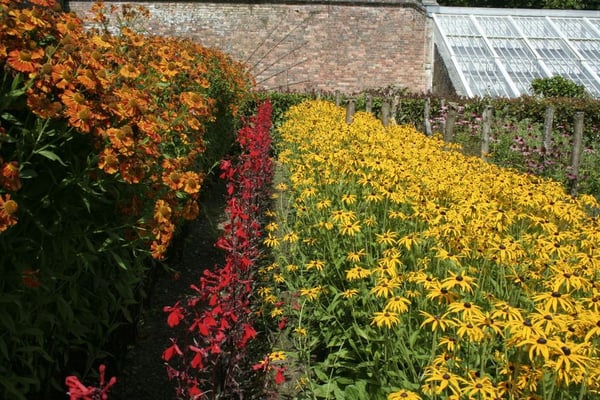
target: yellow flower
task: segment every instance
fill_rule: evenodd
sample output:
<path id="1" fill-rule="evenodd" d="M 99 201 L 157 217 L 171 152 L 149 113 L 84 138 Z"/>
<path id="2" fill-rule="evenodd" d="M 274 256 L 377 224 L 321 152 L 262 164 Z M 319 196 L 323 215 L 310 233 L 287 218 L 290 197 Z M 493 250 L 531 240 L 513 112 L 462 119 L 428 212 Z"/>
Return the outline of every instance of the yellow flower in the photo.
<path id="1" fill-rule="evenodd" d="M 346 280 L 351 281 L 368 277 L 371 275 L 371 271 L 362 267 L 357 265 L 350 269 L 346 271 Z"/>
<path id="2" fill-rule="evenodd" d="M 307 330 L 305 328 L 301 327 L 296 327 L 294 330 L 295 333 L 299 336 L 306 336 L 307 334 Z"/>
<path id="3" fill-rule="evenodd" d="M 472 293 L 474 287 L 477 287 L 477 284 L 475 282 L 475 278 L 462 274 L 457 274 L 452 271 L 448 271 L 450 276 L 442 280 L 442 287 L 448 289 L 452 289 L 456 287 L 468 292 Z"/>
<path id="4" fill-rule="evenodd" d="M 265 238 L 263 243 L 268 247 L 273 248 L 278 246 L 279 244 L 279 240 L 269 232 L 267 236 L 267 238 Z"/>
<path id="5" fill-rule="evenodd" d="M 397 240 L 395 240 L 398 235 L 398 233 L 394 231 L 388 230 L 380 234 L 376 234 L 376 242 L 379 244 L 394 245 L 396 241 Z"/>
<path id="6" fill-rule="evenodd" d="M 546 292 L 533 296 L 533 300 L 537 303 L 543 303 L 543 308 L 544 310 L 556 312 L 561 309 L 567 312 L 573 311 L 575 306 L 570 295 L 555 291 Z"/>
<path id="7" fill-rule="evenodd" d="M 361 227 L 359 221 L 354 221 L 356 222 L 348 222 L 343 225 L 342 224 L 339 228 L 340 232 L 342 235 L 351 236 L 355 236 L 355 234 L 361 232 Z"/>
<path id="8" fill-rule="evenodd" d="M 433 394 L 438 395 L 448 389 L 455 395 L 461 395 L 460 383 L 464 380 L 443 367 L 437 368 L 433 368 L 429 367 L 426 371 L 425 375 L 426 377 L 425 382 L 430 385 Z"/>
<path id="9" fill-rule="evenodd" d="M 404 313 L 408 311 L 408 306 L 412 303 L 406 298 L 398 295 L 389 299 L 384 307 L 384 311 L 388 311 L 400 313 Z"/>
<path id="10" fill-rule="evenodd" d="M 382 312 L 376 312 L 372 320 L 371 325 L 375 325 L 378 327 L 386 326 L 384 327 L 390 328 L 395 325 L 399 323 L 398 313 L 392 312 L 384 311 Z"/>
<path id="11" fill-rule="evenodd" d="M 342 296 L 347 299 L 354 297 L 357 293 L 358 295 L 358 290 L 356 289 L 349 289 L 342 292 Z"/>
<path id="12" fill-rule="evenodd" d="M 313 269 L 313 268 L 319 271 L 322 271 L 325 265 L 325 262 L 321 260 L 310 260 L 306 265 L 306 269 L 309 270 Z"/>
<path id="13" fill-rule="evenodd" d="M 457 313 L 461 315 L 465 319 L 474 318 L 479 320 L 483 319 L 483 314 L 480 307 L 468 301 L 460 302 L 462 301 L 457 301 L 452 303 L 448 307 L 448 311 L 451 313 Z"/>
<path id="14" fill-rule="evenodd" d="M 317 202 L 317 209 L 320 210 L 328 208 L 331 206 L 331 200 L 327 199 L 323 199 L 325 200 L 319 200 L 321 201 Z"/>
<path id="15" fill-rule="evenodd" d="M 319 295 L 323 290 L 323 289 L 320 285 L 312 288 L 301 288 L 299 292 L 301 296 L 305 297 L 311 301 L 316 300 Z"/>
<path id="16" fill-rule="evenodd" d="M 271 317 L 274 318 L 283 314 L 283 310 L 281 308 L 277 307 L 273 309 L 270 314 Z"/>
<path id="17" fill-rule="evenodd" d="M 268 357 L 269 357 L 270 361 L 285 361 L 287 357 L 284 351 L 273 351 L 275 352 L 271 352 Z"/>
<path id="18" fill-rule="evenodd" d="M 389 394 L 387 398 L 387 400 L 421 400 L 421 397 L 417 394 L 411 391 L 405 390 L 401 390 Z"/>
<path id="19" fill-rule="evenodd" d="M 346 258 L 348 261 L 355 262 L 359 262 L 363 256 L 364 257 L 366 255 L 366 251 L 364 248 L 357 251 L 349 252 Z"/>
<path id="20" fill-rule="evenodd" d="M 466 336 L 470 341 L 475 342 L 480 342 L 484 339 L 485 335 L 483 331 L 480 327 L 475 325 L 471 322 L 455 319 L 455 323 L 458 328 L 457 328 L 456 332 L 458 336 L 462 338 Z"/>
<path id="21" fill-rule="evenodd" d="M 298 270 L 298 266 L 295 264 L 289 264 L 285 267 L 288 272 L 293 272 L 297 270 Z"/>
<path id="22" fill-rule="evenodd" d="M 378 297 L 389 298 L 393 293 L 394 289 L 399 287 L 399 284 L 394 281 L 386 279 L 383 279 L 378 282 L 376 286 L 371 289 L 371 293 L 374 293 Z"/>
<path id="23" fill-rule="evenodd" d="M 427 318 L 421 323 L 420 328 L 422 328 L 427 325 L 431 325 L 432 332 L 437 330 L 444 331 L 449 327 L 454 326 L 455 322 L 450 319 L 446 319 L 447 313 L 440 315 L 434 315 L 427 312 L 421 310 L 420 313 Z"/>
<path id="24" fill-rule="evenodd" d="M 273 232 L 277 230 L 278 230 L 279 227 L 277 223 L 275 222 L 270 222 L 270 223 L 266 225 L 264 229 L 268 232 Z"/>
<path id="25" fill-rule="evenodd" d="M 498 398 L 497 390 L 491 380 L 487 375 L 482 377 L 475 377 L 472 379 L 467 380 L 465 384 L 462 388 L 462 393 L 470 398 L 487 399 L 493 399 Z"/>
<path id="26" fill-rule="evenodd" d="M 355 203 L 356 203 L 357 197 L 355 194 L 343 194 L 341 198 L 343 203 L 344 203 L 347 205 L 351 205 Z"/>
<path id="27" fill-rule="evenodd" d="M 528 351 L 529 358 L 532 363 L 535 362 L 535 358 L 541 356 L 546 363 L 550 358 L 550 354 L 552 349 L 551 344 L 547 338 L 543 336 L 533 336 L 517 343 L 515 347 L 526 347 Z"/>
<path id="28" fill-rule="evenodd" d="M 285 242 L 293 243 L 298 241 L 299 237 L 298 236 L 295 232 L 290 232 L 283 235 L 282 240 Z"/>

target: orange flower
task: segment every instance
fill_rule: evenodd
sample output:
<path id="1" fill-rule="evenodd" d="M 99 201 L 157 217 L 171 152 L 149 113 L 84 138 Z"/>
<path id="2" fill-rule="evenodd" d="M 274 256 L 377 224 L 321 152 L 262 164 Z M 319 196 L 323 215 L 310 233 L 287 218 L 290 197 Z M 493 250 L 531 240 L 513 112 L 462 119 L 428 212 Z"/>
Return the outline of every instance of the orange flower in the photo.
<path id="1" fill-rule="evenodd" d="M 23 73 L 33 72 L 40 68 L 41 64 L 38 62 L 42 59 L 44 55 L 44 51 L 41 47 L 32 51 L 26 49 L 16 50 L 11 51 L 8 55 L 7 64 L 15 70 L 19 72 L 25 72 Z"/>
<path id="2" fill-rule="evenodd" d="M 60 96 L 64 105 L 71 109 L 78 109 L 81 107 L 86 106 L 86 99 L 84 95 L 79 92 L 68 89 Z"/>
<path id="3" fill-rule="evenodd" d="M 63 13 L 60 21 L 56 23 L 57 30 L 63 35 L 69 34 L 73 34 L 82 30 L 81 20 L 79 18 L 75 17 L 71 14 Z"/>
<path id="4" fill-rule="evenodd" d="M 130 64 L 127 64 L 121 68 L 119 72 L 121 76 L 125 77 L 126 78 L 134 79 L 138 77 L 141 73 L 139 69 L 137 69 L 134 65 Z"/>
<path id="5" fill-rule="evenodd" d="M 68 109 L 67 114 L 69 117 L 69 124 L 84 133 L 89 133 L 91 129 L 91 123 L 93 120 L 93 113 L 89 107 L 84 106 L 77 109 Z"/>
<path id="6" fill-rule="evenodd" d="M 184 174 L 183 178 L 183 189 L 186 193 L 191 194 L 195 194 L 199 192 L 202 181 L 202 177 L 196 173 L 191 171 L 189 171 Z"/>
<path id="7" fill-rule="evenodd" d="M 46 7 L 54 9 L 60 4 L 55 0 L 29 0 L 30 3 L 43 7 Z"/>
<path id="8" fill-rule="evenodd" d="M 195 200 L 189 199 L 191 200 L 188 200 L 183 209 L 182 213 L 182 217 L 187 220 L 194 220 L 199 214 L 199 208 L 198 204 Z"/>
<path id="9" fill-rule="evenodd" d="M 16 214 L 18 210 L 18 205 L 15 201 L 10 199 L 10 193 L 5 195 L 0 195 L 0 232 L 3 232 L 11 226 L 16 224 L 17 222 Z"/>
<path id="10" fill-rule="evenodd" d="M 206 102 L 204 97 L 200 94 L 196 92 L 182 92 L 180 95 L 180 101 L 184 104 L 191 108 L 201 108 L 205 107 Z"/>
<path id="11" fill-rule="evenodd" d="M 151 245 L 151 253 L 153 258 L 157 260 L 161 260 L 164 259 L 164 256 L 167 250 L 167 247 L 163 244 L 156 242 L 158 241 L 153 241 Z"/>
<path id="12" fill-rule="evenodd" d="M 53 66 L 52 78 L 57 88 L 62 89 L 73 88 L 76 80 L 76 75 L 73 69 L 67 65 L 63 64 L 59 64 Z"/>
<path id="13" fill-rule="evenodd" d="M 113 150 L 109 148 L 105 148 L 100 155 L 98 167 L 104 171 L 109 174 L 115 174 L 119 169 L 119 160 L 117 155 Z"/>
<path id="14" fill-rule="evenodd" d="M 168 203 L 161 199 L 156 201 L 155 206 L 154 219 L 158 224 L 166 223 L 170 222 L 170 217 L 171 219 L 172 212 L 171 208 Z"/>
<path id="15" fill-rule="evenodd" d="M 183 187 L 184 183 L 182 179 L 183 177 L 181 172 L 177 171 L 171 171 L 169 172 L 165 172 L 163 175 L 163 183 L 169 187 L 173 190 L 179 190 Z"/>
<path id="16" fill-rule="evenodd" d="M 94 72 L 88 69 L 81 68 L 76 72 L 78 72 L 76 80 L 81 83 L 85 88 L 89 90 L 93 90 L 96 88 L 97 84 L 96 78 Z"/>
<path id="17" fill-rule="evenodd" d="M 21 185 L 19 173 L 19 165 L 17 161 L 13 161 L 4 163 L 0 169 L 0 184 L 7 190 L 13 191 L 17 191 L 21 189 Z"/>
<path id="18" fill-rule="evenodd" d="M 173 61 L 169 61 L 164 59 L 160 63 L 153 66 L 156 70 L 164 75 L 163 80 L 166 81 L 165 77 L 167 78 L 171 78 L 177 75 L 180 71 L 180 64 Z"/>
<path id="19" fill-rule="evenodd" d="M 143 178 L 145 174 L 144 170 L 145 171 L 143 162 L 137 159 L 130 159 L 121 162 L 119 168 L 120 173 L 124 181 L 128 183 L 139 183 Z"/>
<path id="20" fill-rule="evenodd" d="M 109 128 L 106 132 L 109 139 L 113 147 L 118 150 L 121 154 L 129 156 L 133 155 L 133 150 L 130 149 L 134 146 L 133 133 L 131 126 L 127 125 L 120 128 Z"/>
<path id="21" fill-rule="evenodd" d="M 34 30 L 36 26 L 35 22 L 31 19 L 31 9 L 20 9 L 14 10 L 13 8 L 8 14 L 12 17 L 15 22 L 15 28 L 21 31 L 26 32 Z"/>

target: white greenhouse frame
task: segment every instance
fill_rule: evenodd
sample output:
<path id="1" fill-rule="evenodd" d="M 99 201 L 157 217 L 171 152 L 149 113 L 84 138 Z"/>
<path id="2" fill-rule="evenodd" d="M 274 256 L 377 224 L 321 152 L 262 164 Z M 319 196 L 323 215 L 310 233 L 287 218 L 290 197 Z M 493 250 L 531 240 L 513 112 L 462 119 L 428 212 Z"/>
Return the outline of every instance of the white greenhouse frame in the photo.
<path id="1" fill-rule="evenodd" d="M 435 43 L 447 69 L 458 95 L 470 97 L 518 97 L 525 94 L 531 94 L 530 84 L 533 79 L 560 75 L 584 86 L 593 97 L 600 98 L 600 11 L 496 9 L 458 7 L 431 7 L 429 11 L 434 23 Z"/>

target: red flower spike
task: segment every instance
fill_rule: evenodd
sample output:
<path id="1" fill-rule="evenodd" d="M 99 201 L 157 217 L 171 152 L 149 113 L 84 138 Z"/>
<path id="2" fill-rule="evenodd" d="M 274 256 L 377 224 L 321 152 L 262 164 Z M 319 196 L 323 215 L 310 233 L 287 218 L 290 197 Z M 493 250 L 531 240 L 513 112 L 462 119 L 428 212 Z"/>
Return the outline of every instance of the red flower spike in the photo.
<path id="1" fill-rule="evenodd" d="M 172 360 L 175 355 L 181 356 L 185 361 L 179 370 L 168 364 L 167 371 L 170 378 L 178 382 L 177 393 L 182 397 L 200 398 L 206 391 L 217 390 L 216 386 L 200 389 L 199 382 L 207 386 L 211 385 L 209 368 L 219 365 L 230 371 L 233 363 L 238 366 L 245 355 L 244 350 L 250 340 L 256 338 L 257 332 L 252 326 L 251 319 L 254 314 L 250 302 L 253 286 L 254 268 L 262 246 L 262 208 L 270 199 L 270 186 L 273 171 L 270 150 L 271 105 L 267 102 L 259 107 L 257 115 L 246 122 L 246 126 L 238 131 L 237 140 L 242 151 L 236 159 L 224 159 L 220 165 L 220 177 L 226 181 L 227 198 L 225 212 L 228 218 L 221 236 L 214 245 L 225 252 L 225 264 L 211 269 L 205 269 L 198 285 L 191 285 L 193 293 L 182 305 L 178 303 L 172 307 L 165 307 L 164 311 L 169 313 L 169 326 L 185 325 L 192 343 L 181 350 L 173 344 L 163 352 L 163 358 Z M 238 377 L 232 376 L 224 383 L 224 395 L 228 394 L 227 390 L 239 390 Z M 264 361 L 253 366 L 254 370 L 266 372 L 272 369 L 267 356 Z M 278 383 L 285 381 L 282 367 L 274 379 Z"/>

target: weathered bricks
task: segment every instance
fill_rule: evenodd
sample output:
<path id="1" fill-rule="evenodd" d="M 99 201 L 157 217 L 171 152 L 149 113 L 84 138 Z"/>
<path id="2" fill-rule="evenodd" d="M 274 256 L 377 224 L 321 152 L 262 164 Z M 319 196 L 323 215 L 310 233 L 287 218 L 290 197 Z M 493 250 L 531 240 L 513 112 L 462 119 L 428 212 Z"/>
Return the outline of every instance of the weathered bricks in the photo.
<path id="1" fill-rule="evenodd" d="M 432 89 L 433 46 L 432 23 L 418 1 L 402 0 L 373 0 L 350 2 L 331 0 L 326 2 L 290 0 L 254 3 L 235 3 L 135 2 L 150 9 L 151 18 L 146 27 L 151 34 L 188 37 L 208 47 L 215 47 L 246 63 L 254 75 L 260 88 L 299 91 L 321 91 L 350 93 L 367 89 L 391 86 L 405 87 L 414 92 L 425 92 Z M 70 10 L 83 17 L 89 12 L 92 2 L 69 1 Z M 106 2 L 118 6 L 127 2 Z"/>

